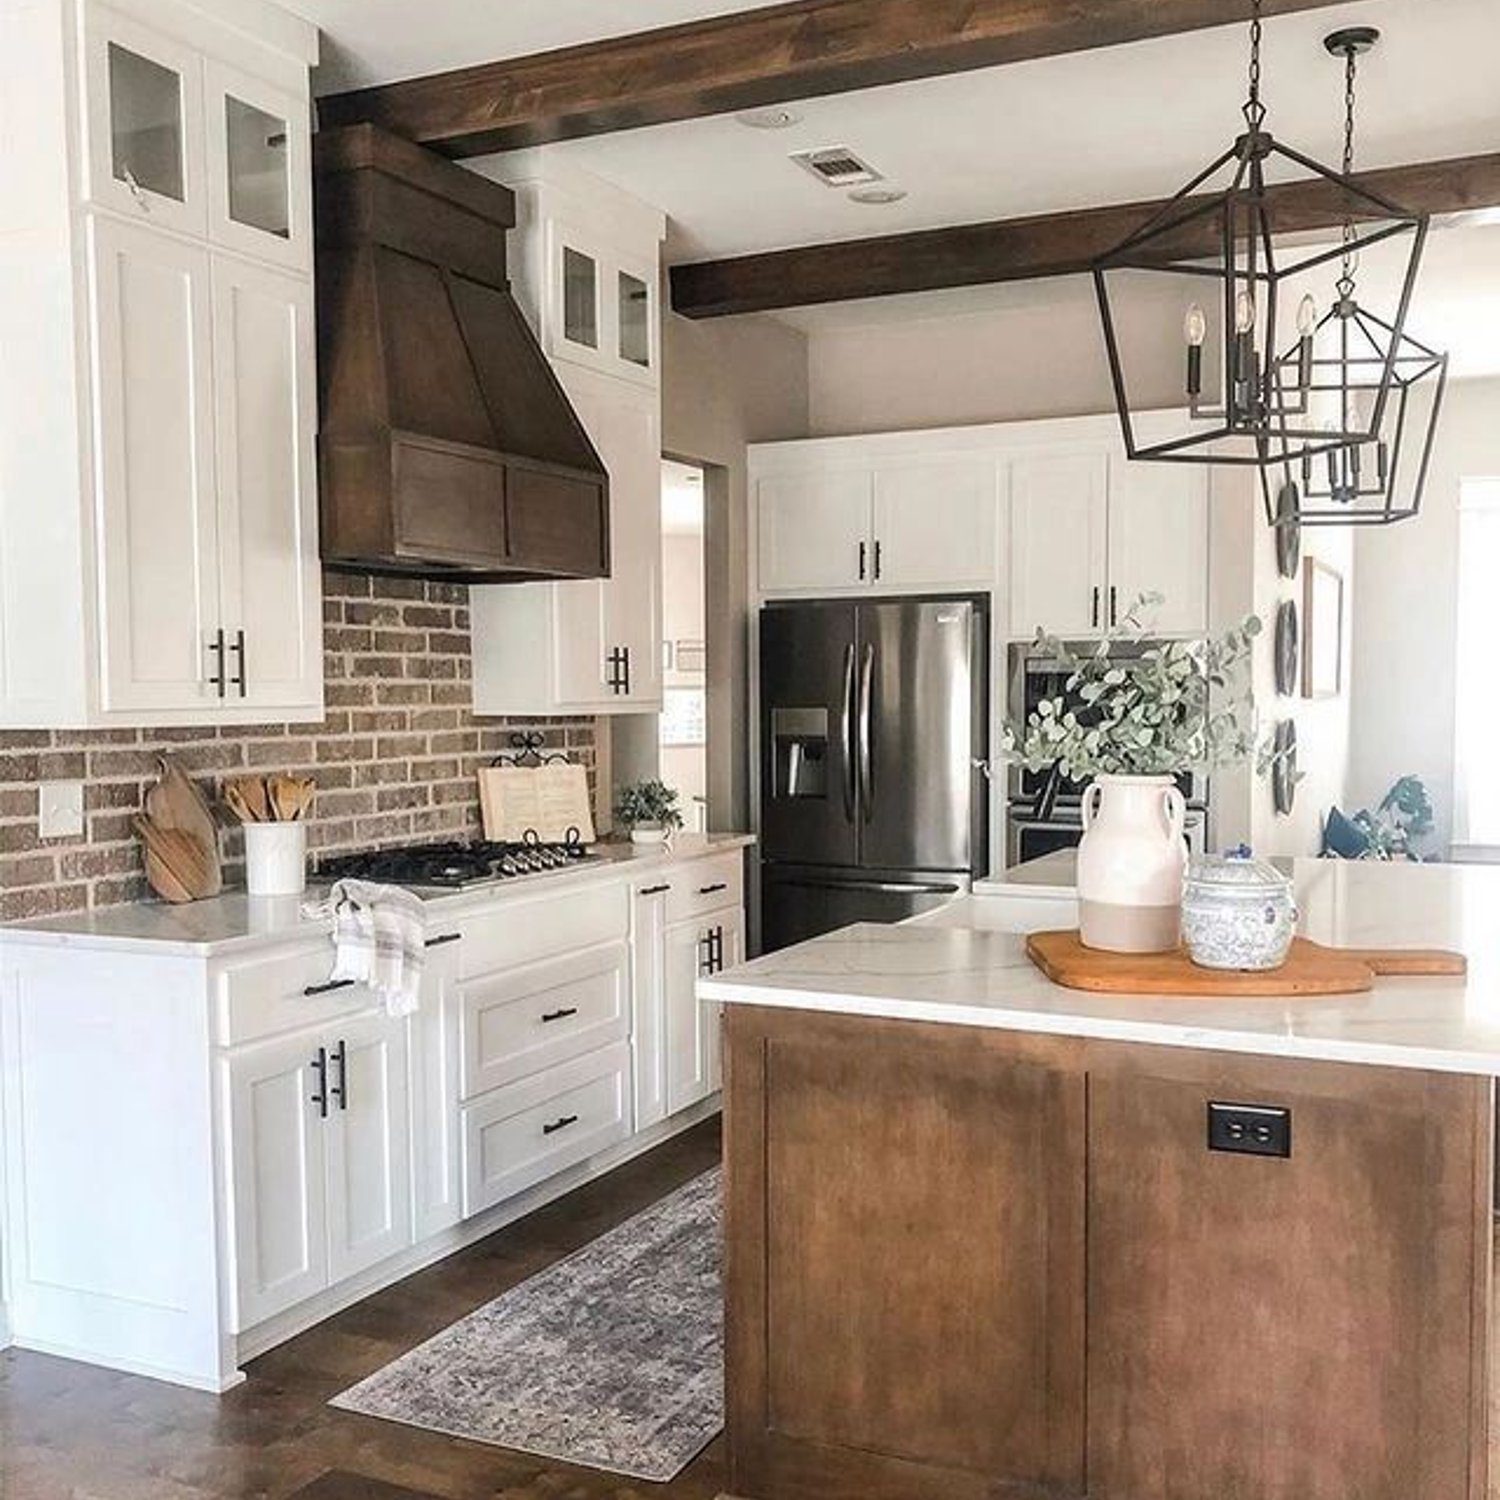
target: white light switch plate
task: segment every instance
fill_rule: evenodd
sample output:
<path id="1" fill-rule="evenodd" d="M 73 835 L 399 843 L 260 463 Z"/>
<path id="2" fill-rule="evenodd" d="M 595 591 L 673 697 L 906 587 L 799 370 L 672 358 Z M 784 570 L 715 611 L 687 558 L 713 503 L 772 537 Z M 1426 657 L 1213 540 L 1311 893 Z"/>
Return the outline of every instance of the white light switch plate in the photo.
<path id="1" fill-rule="evenodd" d="M 42 782 L 39 789 L 39 835 L 43 840 L 82 837 L 84 830 L 84 784 L 80 781 Z"/>

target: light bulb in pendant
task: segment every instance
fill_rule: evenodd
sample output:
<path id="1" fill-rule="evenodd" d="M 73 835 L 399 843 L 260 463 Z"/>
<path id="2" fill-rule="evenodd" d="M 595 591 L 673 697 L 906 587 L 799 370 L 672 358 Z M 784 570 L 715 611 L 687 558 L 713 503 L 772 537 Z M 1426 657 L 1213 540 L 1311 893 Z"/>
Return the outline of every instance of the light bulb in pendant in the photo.
<path id="1" fill-rule="evenodd" d="M 1201 305 L 1194 303 L 1189 306 L 1185 319 L 1184 329 L 1187 342 L 1192 348 L 1201 348 L 1206 341 L 1208 329 L 1206 315 Z"/>
<path id="2" fill-rule="evenodd" d="M 1310 293 L 1302 298 L 1299 306 L 1297 320 L 1298 333 L 1304 339 L 1312 336 L 1316 330 L 1318 314 L 1316 302 Z"/>
<path id="3" fill-rule="evenodd" d="M 1236 295 L 1235 310 L 1235 325 L 1237 333 L 1246 334 L 1252 331 L 1255 325 L 1256 315 L 1255 300 L 1247 290 L 1242 290 Z"/>

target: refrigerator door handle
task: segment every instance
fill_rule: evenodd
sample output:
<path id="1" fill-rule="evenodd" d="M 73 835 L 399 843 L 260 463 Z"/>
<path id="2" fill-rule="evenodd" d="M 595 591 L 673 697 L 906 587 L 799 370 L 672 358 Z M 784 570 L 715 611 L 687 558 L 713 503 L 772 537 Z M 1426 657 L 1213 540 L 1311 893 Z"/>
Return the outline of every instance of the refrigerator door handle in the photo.
<path id="1" fill-rule="evenodd" d="M 962 893 L 962 885 L 956 881 L 922 881 L 835 879 L 820 880 L 812 877 L 792 877 L 777 882 L 784 889 L 829 890 L 899 894 L 915 893 L 920 894 L 955 895 Z"/>
<path id="2" fill-rule="evenodd" d="M 840 720 L 840 736 L 843 761 L 843 795 L 846 820 L 852 823 L 855 819 L 855 755 L 854 751 L 855 681 L 855 646 L 851 644 L 846 647 L 844 657 L 842 702 Z"/>
<path id="3" fill-rule="evenodd" d="M 858 739 L 859 792 L 864 819 L 867 823 L 873 815 L 874 791 L 871 734 L 873 674 L 875 647 L 866 643 L 860 677 Z"/>

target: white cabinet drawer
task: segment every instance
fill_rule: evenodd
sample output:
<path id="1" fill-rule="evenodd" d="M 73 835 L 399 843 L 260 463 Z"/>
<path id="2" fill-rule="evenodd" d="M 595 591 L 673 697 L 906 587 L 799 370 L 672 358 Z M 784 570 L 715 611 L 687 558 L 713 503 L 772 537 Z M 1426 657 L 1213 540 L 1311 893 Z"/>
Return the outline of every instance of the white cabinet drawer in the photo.
<path id="1" fill-rule="evenodd" d="M 468 1218 L 627 1138 L 631 1132 L 630 1089 L 630 1053 L 628 1043 L 617 1043 L 487 1095 L 463 1108 L 463 1213 Z"/>
<path id="2" fill-rule="evenodd" d="M 671 882 L 666 896 L 667 922 L 674 922 L 726 907 L 737 907 L 743 904 L 743 853 L 737 850 L 732 853 L 689 862 L 673 868 L 662 877 L 663 882 Z"/>
<path id="3" fill-rule="evenodd" d="M 219 971 L 215 987 L 214 1039 L 217 1045 L 231 1047 L 314 1026 L 376 1007 L 376 998 L 366 986 L 344 983 L 330 987 L 329 978 L 334 962 L 334 948 L 327 939 L 289 953 L 228 965 Z"/>
<path id="4" fill-rule="evenodd" d="M 567 957 L 469 982 L 462 986 L 463 1042 L 463 1098 L 467 1100 L 613 1042 L 626 1040 L 630 1031 L 627 1010 L 628 950 L 624 944 L 612 944 Z"/>
<path id="5" fill-rule="evenodd" d="M 519 898 L 509 893 L 491 909 L 463 917 L 459 922 L 463 936 L 460 975 L 465 979 L 612 942 L 623 941 L 628 937 L 629 902 L 625 883 L 617 879 L 529 898 Z"/>

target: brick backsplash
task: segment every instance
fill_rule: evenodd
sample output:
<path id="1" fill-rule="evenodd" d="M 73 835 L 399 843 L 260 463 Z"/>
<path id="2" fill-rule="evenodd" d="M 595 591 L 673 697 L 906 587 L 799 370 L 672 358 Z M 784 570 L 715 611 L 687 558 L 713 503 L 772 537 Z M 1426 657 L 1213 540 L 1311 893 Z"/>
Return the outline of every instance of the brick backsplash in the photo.
<path id="1" fill-rule="evenodd" d="M 326 716 L 321 724 L 185 729 L 61 731 L 0 731 L 0 921 L 100 907 L 149 897 L 131 821 L 157 773 L 157 755 L 170 751 L 216 803 L 220 779 L 249 771 L 309 775 L 319 787 L 309 821 L 309 846 L 318 853 L 413 841 L 475 836 L 480 831 L 475 771 L 508 746 L 515 730 L 539 731 L 550 749 L 564 750 L 594 771 L 594 723 L 590 719 L 520 720 L 481 719 L 472 714 L 468 591 L 463 585 L 379 578 L 328 570 L 325 575 Z M 87 831 L 81 839 L 41 841 L 38 826 L 38 782 L 50 780 L 84 780 Z M 232 826 L 221 833 L 221 850 L 231 880 L 239 874 L 240 837 Z"/>

